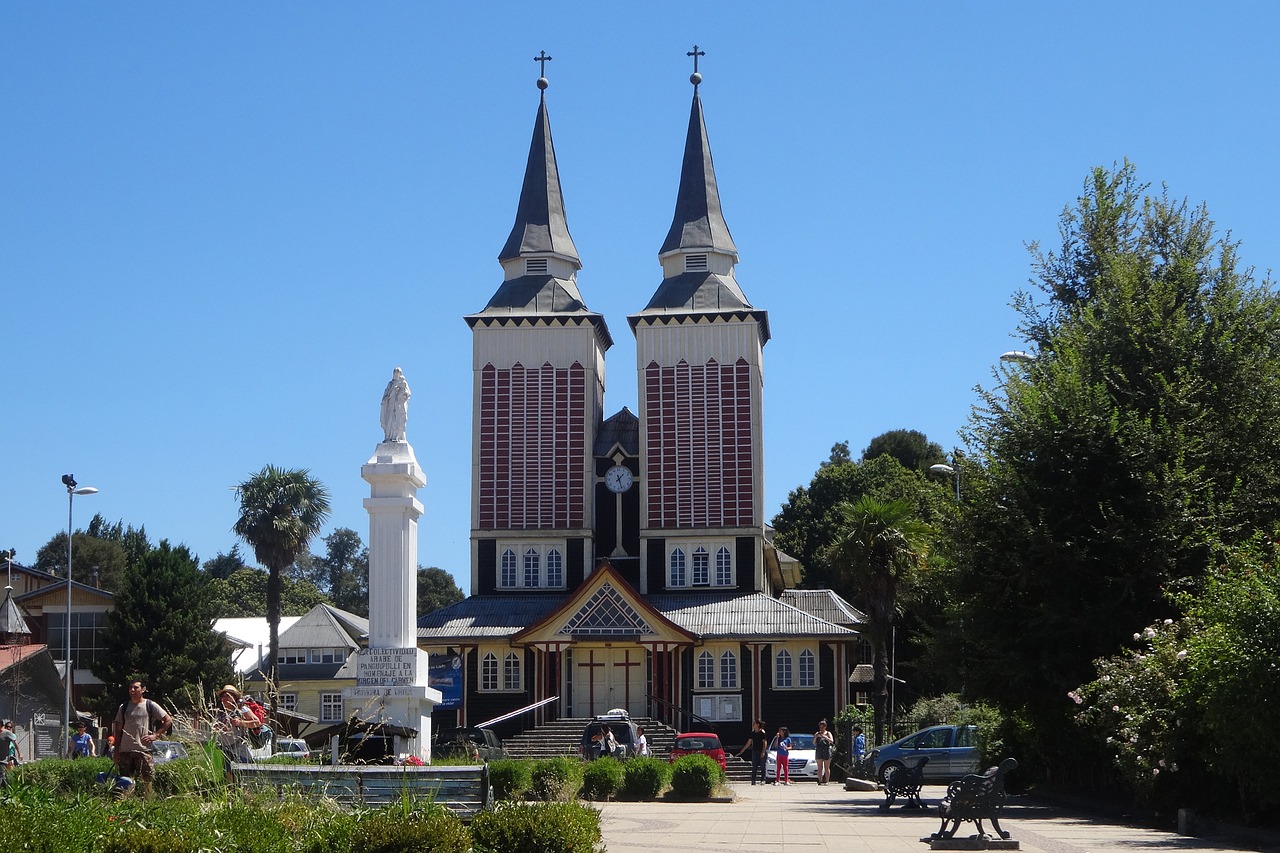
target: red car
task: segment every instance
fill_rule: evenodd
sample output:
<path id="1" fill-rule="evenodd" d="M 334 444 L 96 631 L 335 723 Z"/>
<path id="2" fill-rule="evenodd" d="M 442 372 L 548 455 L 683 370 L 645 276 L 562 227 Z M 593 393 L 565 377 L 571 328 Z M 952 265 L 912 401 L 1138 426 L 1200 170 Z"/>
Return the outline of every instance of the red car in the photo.
<path id="1" fill-rule="evenodd" d="M 713 733 L 698 732 L 678 733 L 670 753 L 670 761 L 674 761 L 682 756 L 692 754 L 703 754 L 715 760 L 724 771 L 726 764 L 726 758 L 724 749 L 717 735 Z"/>

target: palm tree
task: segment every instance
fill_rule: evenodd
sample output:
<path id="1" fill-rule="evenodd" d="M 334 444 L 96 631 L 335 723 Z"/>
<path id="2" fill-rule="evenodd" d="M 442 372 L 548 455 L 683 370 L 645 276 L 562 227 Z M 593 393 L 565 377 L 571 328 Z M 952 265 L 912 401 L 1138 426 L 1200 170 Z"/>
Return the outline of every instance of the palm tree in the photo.
<path id="1" fill-rule="evenodd" d="M 931 527 L 921 520 L 911 503 L 901 500 L 881 500 L 865 494 L 852 504 L 846 501 L 836 506 L 843 520 L 836 537 L 827 550 L 827 557 L 839 580 L 840 592 L 865 603 L 868 620 L 864 629 L 873 651 L 873 703 L 876 743 L 883 743 L 885 715 L 888 696 L 887 643 L 896 612 L 899 589 L 908 583 L 926 554 Z"/>
<path id="2" fill-rule="evenodd" d="M 268 569 L 267 600 L 267 617 L 269 625 L 269 661 L 266 675 L 273 714 L 276 701 L 277 664 L 279 652 L 279 625 L 281 614 L 281 572 L 293 565 L 297 558 L 306 551 L 309 541 L 318 534 L 330 512 L 329 492 L 319 481 L 312 479 L 307 469 L 285 470 L 268 465 L 235 488 L 240 504 L 240 515 L 232 530 L 251 546 L 258 562 Z"/>

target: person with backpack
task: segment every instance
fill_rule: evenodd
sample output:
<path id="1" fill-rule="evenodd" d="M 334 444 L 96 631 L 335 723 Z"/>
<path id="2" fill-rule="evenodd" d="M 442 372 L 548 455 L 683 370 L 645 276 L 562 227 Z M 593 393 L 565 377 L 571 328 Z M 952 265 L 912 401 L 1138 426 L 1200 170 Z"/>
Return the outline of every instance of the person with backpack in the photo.
<path id="1" fill-rule="evenodd" d="M 172 716 L 157 703 L 145 697 L 146 687 L 140 679 L 134 679 L 129 685 L 129 699 L 118 708 L 113 724 L 113 734 L 116 743 L 115 762 L 119 775 L 129 777 L 140 783 L 144 796 L 150 796 L 154 767 L 151 745 L 169 731 L 173 722 Z"/>
<path id="2" fill-rule="evenodd" d="M 253 760 L 249 742 L 250 732 L 259 730 L 263 724 L 245 702 L 239 690 L 233 685 L 227 684 L 215 694 L 216 711 L 214 717 L 214 723 L 218 733 L 216 741 L 223 755 L 226 780 L 233 782 L 231 762 L 249 762 Z"/>

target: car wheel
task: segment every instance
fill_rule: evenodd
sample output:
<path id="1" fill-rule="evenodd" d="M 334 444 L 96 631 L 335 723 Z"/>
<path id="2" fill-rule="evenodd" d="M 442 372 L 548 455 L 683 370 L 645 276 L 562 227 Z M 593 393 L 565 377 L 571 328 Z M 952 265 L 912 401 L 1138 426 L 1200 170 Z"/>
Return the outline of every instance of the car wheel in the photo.
<path id="1" fill-rule="evenodd" d="M 881 766 L 879 773 L 879 778 L 881 783 L 885 783 L 892 774 L 903 768 L 904 765 L 896 761 L 890 761 Z"/>

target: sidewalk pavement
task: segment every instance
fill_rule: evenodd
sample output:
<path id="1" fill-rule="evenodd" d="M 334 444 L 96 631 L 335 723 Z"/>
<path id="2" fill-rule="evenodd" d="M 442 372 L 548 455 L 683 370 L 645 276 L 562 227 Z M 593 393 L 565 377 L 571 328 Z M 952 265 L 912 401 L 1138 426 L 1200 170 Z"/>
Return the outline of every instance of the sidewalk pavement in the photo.
<path id="1" fill-rule="evenodd" d="M 689 803 L 653 802 L 611 802 L 600 804 L 603 834 L 608 853 L 652 853 L 656 851 L 698 851 L 702 853 L 725 851 L 761 851 L 811 853 L 924 853 L 930 848 L 918 840 L 939 829 L 935 805 L 945 793 L 945 786 L 926 786 L 923 793 L 926 810 L 904 810 L 898 801 L 890 811 L 880 811 L 883 793 L 846 791 L 839 783 L 819 786 L 809 781 L 786 786 L 736 784 L 734 802 Z M 1168 851 L 1262 851 L 1280 853 L 1280 843 L 1236 841 L 1224 838 L 1192 838 L 1013 798 L 1000 823 L 1027 853 L 1080 853 Z M 964 824 L 957 836 L 973 834 L 973 823 Z"/>

